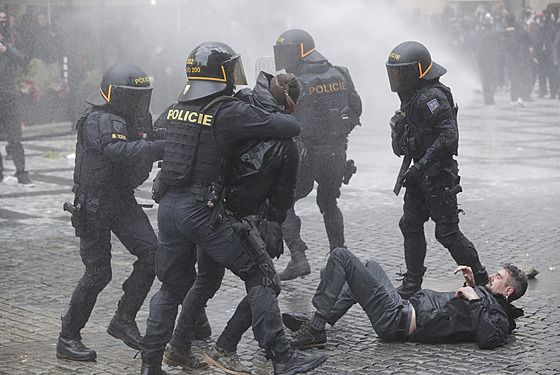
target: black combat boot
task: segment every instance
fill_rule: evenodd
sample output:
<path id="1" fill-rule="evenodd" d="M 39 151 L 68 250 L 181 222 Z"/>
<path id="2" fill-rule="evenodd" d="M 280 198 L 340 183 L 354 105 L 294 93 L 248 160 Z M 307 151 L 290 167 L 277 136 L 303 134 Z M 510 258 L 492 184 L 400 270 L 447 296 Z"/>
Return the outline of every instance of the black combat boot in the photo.
<path id="1" fill-rule="evenodd" d="M 136 350 L 140 350 L 138 343 L 142 337 L 136 324 L 134 316 L 130 316 L 124 313 L 117 310 L 109 325 L 107 329 L 107 333 L 116 338 L 121 340 L 128 346 Z"/>
<path id="2" fill-rule="evenodd" d="M 300 276 L 305 276 L 311 273 L 310 266 L 305 254 L 305 250 L 291 250 L 291 259 L 288 264 L 285 270 L 279 273 L 279 277 L 281 281 L 291 280 L 296 278 Z"/>
<path id="3" fill-rule="evenodd" d="M 417 273 L 413 273 L 409 271 L 406 272 L 402 281 L 402 285 L 397 288 L 397 292 L 399 293 L 402 298 L 407 300 L 415 293 L 421 289 L 423 279 L 426 269 L 424 266 L 422 271 Z"/>
<path id="4" fill-rule="evenodd" d="M 166 375 L 167 373 L 161 369 L 161 364 L 143 363 L 142 364 L 141 371 L 140 375 Z"/>
<path id="5" fill-rule="evenodd" d="M 292 375 L 309 371 L 317 367 L 326 360 L 326 356 L 324 353 L 306 354 L 293 349 L 291 349 L 286 352 L 278 356 L 273 359 L 274 375 Z"/>
<path id="6" fill-rule="evenodd" d="M 97 355 L 95 351 L 88 348 L 82 343 L 80 334 L 71 338 L 65 337 L 60 333 L 58 340 L 56 351 L 57 358 L 72 360 L 77 361 L 95 361 Z"/>

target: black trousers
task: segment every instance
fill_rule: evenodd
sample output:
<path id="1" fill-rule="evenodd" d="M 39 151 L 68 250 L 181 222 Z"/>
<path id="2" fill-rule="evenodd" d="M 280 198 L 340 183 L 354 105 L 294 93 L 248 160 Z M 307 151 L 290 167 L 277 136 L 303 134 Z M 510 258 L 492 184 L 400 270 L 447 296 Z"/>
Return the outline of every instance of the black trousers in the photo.
<path id="1" fill-rule="evenodd" d="M 132 196 L 110 199 L 101 199 L 94 217 L 88 218 L 92 228 L 89 228 L 86 235 L 80 238 L 80 255 L 85 266 L 85 272 L 74 291 L 70 303 L 69 310 L 62 319 L 62 334 L 66 337 L 76 337 L 89 319 L 99 294 L 111 280 L 112 276 L 111 263 L 111 231 L 115 234 L 129 252 L 139 258 L 134 262 L 132 272 L 122 285 L 124 293 L 118 305 L 119 310 L 133 318 L 142 305 L 153 283 L 155 276 L 155 255 L 157 247 L 157 238 L 146 214 Z M 86 199 L 86 210 L 91 202 Z"/>
<path id="2" fill-rule="evenodd" d="M 418 181 L 406 188 L 403 209 L 404 213 L 399 224 L 404 240 L 405 259 L 407 270 L 413 273 L 423 273 L 425 256 L 427 247 L 424 229 L 424 224 L 431 218 L 435 224 L 435 237 L 449 252 L 458 265 L 466 265 L 471 267 L 475 274 L 483 269 L 476 248 L 464 235 L 459 228 L 459 213 L 456 194 L 452 189 L 459 185 L 458 169 L 455 164 L 445 169 L 441 169 L 430 176 L 426 175 Z"/>
<path id="3" fill-rule="evenodd" d="M 333 324 L 349 310 L 355 303 L 359 303 L 367 315 L 375 331 L 380 338 L 387 341 L 401 340 L 407 337 L 409 328 L 408 315 L 402 313 L 406 303 L 402 299 L 392 284 L 385 272 L 377 262 L 370 260 L 364 264 L 351 252 L 345 248 L 336 248 L 331 252 L 320 283 L 312 300 L 313 307 L 327 316 L 329 324 Z"/>
<path id="4" fill-rule="evenodd" d="M 317 194 L 316 201 L 323 218 L 331 250 L 332 248 L 345 246 L 343 215 L 336 201 L 340 196 L 340 189 L 346 165 L 346 145 L 336 146 L 309 147 L 305 155 L 302 159 L 298 173 L 296 189 L 296 200 L 302 199 L 311 193 L 315 182 L 317 182 Z M 307 246 L 300 236 L 301 221 L 292 207 L 283 225 L 283 231 L 285 242 L 292 253 L 305 251 Z"/>
<path id="5" fill-rule="evenodd" d="M 289 349 L 289 343 L 285 335 L 275 292 L 261 281 L 263 274 L 259 267 L 259 263 L 254 261 L 233 229 L 228 218 L 222 217 L 212 228 L 210 225 L 212 214 L 203 197 L 193 193 L 170 191 L 161 198 L 158 214 L 159 242 L 157 257 L 156 275 L 163 285 L 150 301 L 150 313 L 147 323 L 146 333 L 140 342 L 143 363 L 161 363 L 166 343 L 173 337 L 172 345 L 185 349 L 190 345 L 196 320 L 209 300 L 220 287 L 225 267 L 244 280 L 251 313 L 253 331 L 260 347 L 264 349 L 267 357 L 272 358 Z M 183 280 L 192 278 L 195 261 L 198 261 L 198 272 L 196 280 L 182 301 L 180 291 L 185 289 Z M 178 307 L 182 302 L 182 308 L 177 327 L 173 333 Z"/>

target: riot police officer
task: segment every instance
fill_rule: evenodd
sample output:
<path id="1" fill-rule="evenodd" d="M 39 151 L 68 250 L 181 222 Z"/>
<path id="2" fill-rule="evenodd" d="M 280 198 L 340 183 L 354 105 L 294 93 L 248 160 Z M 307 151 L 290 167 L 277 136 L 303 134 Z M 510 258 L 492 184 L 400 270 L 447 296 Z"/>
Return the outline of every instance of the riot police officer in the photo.
<path id="1" fill-rule="evenodd" d="M 392 50 L 386 64 L 391 90 L 397 93 L 402 104 L 391 120 L 392 140 L 393 151 L 399 157 L 403 156 L 403 161 L 394 191 L 397 196 L 402 186 L 407 187 L 404 199 L 404 213 L 399 223 L 404 239 L 404 251 L 407 270 L 398 292 L 406 299 L 420 289 L 425 271 L 426 241 L 424 231 L 424 224 L 430 217 L 435 223 L 435 237 L 449 252 L 458 265 L 468 265 L 473 269 L 476 285 L 486 285 L 488 275 L 481 263 L 474 245 L 463 235 L 459 228 L 458 208 L 456 194 L 462 190 L 459 184 L 458 165 L 454 158 L 457 154 L 458 144 L 457 107 L 454 102 L 450 89 L 438 81 L 439 77 L 446 73 L 446 69 L 432 60 L 429 51 L 420 42 L 408 41 L 400 44 Z"/>
<path id="2" fill-rule="evenodd" d="M 227 190 L 225 206 L 237 226 L 241 224 L 253 233 L 246 233 L 254 240 L 245 242 L 245 246 L 261 245 L 252 250 L 259 256 L 264 255 L 266 264 L 269 268 L 270 278 L 278 278 L 271 258 L 279 257 L 283 252 L 283 245 L 281 224 L 285 219 L 287 210 L 293 205 L 299 158 L 298 148 L 294 138 L 285 139 L 249 140 L 233 152 L 227 179 Z M 292 113 L 296 108 L 300 89 L 298 80 L 292 75 L 281 74 L 274 76 L 264 72 L 260 72 L 254 89 L 244 88 L 236 93 L 235 97 L 259 107 L 269 112 Z M 240 361 L 237 355 L 237 346 L 243 334 L 251 327 L 252 317 L 248 297 L 244 297 L 239 304 L 213 348 L 205 355 L 205 361 L 226 371 L 240 375 L 252 373 Z M 191 320 L 181 314 L 171 341 L 164 353 L 163 362 L 169 365 L 178 365 L 189 368 L 190 358 L 181 355 L 180 348 L 190 341 L 193 328 Z M 268 256 L 259 253 L 266 249 Z M 197 283 L 204 283 L 199 277 Z M 263 241 L 258 239 L 259 234 Z"/>
<path id="3" fill-rule="evenodd" d="M 162 285 L 151 301 L 146 333 L 140 342 L 142 354 L 142 375 L 162 375 L 161 363 L 166 344 L 171 338 L 178 305 L 182 303 L 182 316 L 188 317 L 187 321 L 194 321 L 204 308 L 206 301 L 214 295 L 221 283 L 225 266 L 244 281 L 251 312 L 253 331 L 260 347 L 264 349 L 267 358 L 272 359 L 277 374 L 306 371 L 319 365 L 325 359 L 324 355 L 305 355 L 291 349 L 283 330 L 276 294 L 277 285 L 265 281 L 270 279 L 261 257 L 254 257 L 243 244 L 234 229 L 228 215 L 223 210 L 223 197 L 226 174 L 232 151 L 242 141 L 254 138 L 290 138 L 300 133 L 300 125 L 294 117 L 279 113 L 270 113 L 232 97 L 236 84 L 246 84 L 241 57 L 226 44 L 218 42 L 205 42 L 193 49 L 187 58 L 186 69 L 188 81 L 177 102 L 164 111 L 156 123 L 167 129 L 161 179 L 167 191 L 161 196 L 158 217 L 159 239 L 156 274 Z M 192 277 L 193 264 L 198 260 L 198 279 L 181 302 L 181 292 Z M 190 353 L 190 347 L 182 347 L 182 352 L 186 358 Z M 188 361 L 196 368 L 203 367 L 195 361 Z"/>
<path id="4" fill-rule="evenodd" d="M 278 37 L 274 50 L 276 69 L 295 74 L 301 82 L 302 88 L 297 111 L 295 115 L 302 126 L 301 141 L 303 145 L 302 158 L 298 175 L 296 191 L 296 200 L 306 197 L 313 189 L 314 182 L 317 181 L 317 196 L 316 201 L 323 218 L 331 250 L 345 245 L 343 216 L 337 204 L 343 179 L 347 183 L 355 168 L 352 161 L 346 159 L 348 136 L 355 126 L 360 124 L 359 120 L 362 110 L 361 98 L 356 91 L 348 70 L 344 67 L 334 66 L 316 50 L 314 41 L 310 34 L 301 29 L 292 29 L 285 32 Z M 290 280 L 310 273 L 310 267 L 305 254 L 308 245 L 300 237 L 301 221 L 292 206 L 283 227 L 285 240 L 290 251 L 291 259 L 286 269 L 280 273 L 281 280 Z"/>
<path id="5" fill-rule="evenodd" d="M 58 358 L 82 361 L 94 361 L 97 354 L 82 343 L 80 332 L 88 320 L 99 294 L 111 280 L 111 231 L 115 234 L 131 254 L 137 257 L 131 274 L 122 285 L 124 293 L 118 304 L 117 310 L 107 329 L 109 334 L 124 341 L 129 346 L 137 350 L 140 335 L 135 318 L 151 287 L 155 276 L 155 254 L 157 246 L 157 238 L 147 216 L 134 197 L 134 190 L 146 180 L 154 162 L 163 158 L 164 144 L 162 140 L 148 140 L 142 135 L 151 133 L 152 122 L 149 110 L 152 88 L 148 76 L 136 65 L 121 63 L 113 66 L 104 74 L 100 90 L 86 101 L 91 105 L 77 123 L 76 159 L 74 173 L 74 203 L 69 210 L 73 214 L 72 223 L 80 240 L 80 254 L 85 267 L 85 272 L 73 293 L 68 311 L 62 319 L 62 328 L 58 341 L 56 352 Z"/>

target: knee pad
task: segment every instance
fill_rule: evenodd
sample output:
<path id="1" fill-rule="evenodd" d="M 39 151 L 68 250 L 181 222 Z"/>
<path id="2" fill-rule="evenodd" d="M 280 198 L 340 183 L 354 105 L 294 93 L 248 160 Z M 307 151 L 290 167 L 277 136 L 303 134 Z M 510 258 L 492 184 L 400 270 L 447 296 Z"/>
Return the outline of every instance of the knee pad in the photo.
<path id="1" fill-rule="evenodd" d="M 103 266 L 105 267 L 86 267 L 86 271 L 83 278 L 84 284 L 86 288 L 94 291 L 98 293 L 104 289 L 108 285 L 112 278 L 112 272 L 111 267 Z"/>
<path id="2" fill-rule="evenodd" d="M 423 228 L 423 224 L 417 223 L 411 220 L 405 215 L 404 215 L 400 218 L 399 223 L 399 227 L 401 231 L 401 232 L 404 236 L 408 235 L 413 234 L 423 233 L 424 229 Z"/>
<path id="3" fill-rule="evenodd" d="M 453 243 L 458 240 L 461 235 L 457 224 L 436 224 L 435 231 L 435 236 L 438 242 L 440 242 L 443 246 L 447 248 Z"/>
<path id="4" fill-rule="evenodd" d="M 258 272 L 256 267 L 254 273 L 249 277 L 244 280 L 247 292 L 252 288 L 258 286 L 264 286 L 268 287 L 273 290 L 273 291 L 277 297 L 281 293 L 281 287 L 280 280 L 277 274 L 273 265 L 269 263 L 265 261 L 258 266 Z"/>

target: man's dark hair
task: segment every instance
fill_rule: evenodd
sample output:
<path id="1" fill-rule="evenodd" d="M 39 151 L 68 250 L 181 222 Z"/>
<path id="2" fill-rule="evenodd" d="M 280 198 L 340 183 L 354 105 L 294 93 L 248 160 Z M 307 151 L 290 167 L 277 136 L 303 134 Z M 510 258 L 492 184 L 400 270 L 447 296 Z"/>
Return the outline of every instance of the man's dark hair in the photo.
<path id="1" fill-rule="evenodd" d="M 299 81 L 295 75 L 291 74 L 278 74 L 276 77 L 277 81 L 280 86 L 288 86 L 288 94 L 293 101 L 296 102 L 298 101 L 300 93 L 300 85 Z"/>
<path id="2" fill-rule="evenodd" d="M 528 279 L 525 273 L 515 266 L 507 262 L 503 267 L 507 272 L 510 276 L 507 285 L 514 287 L 514 292 L 508 297 L 508 301 L 511 302 L 519 298 L 524 295 L 527 289 L 528 285 Z"/>

